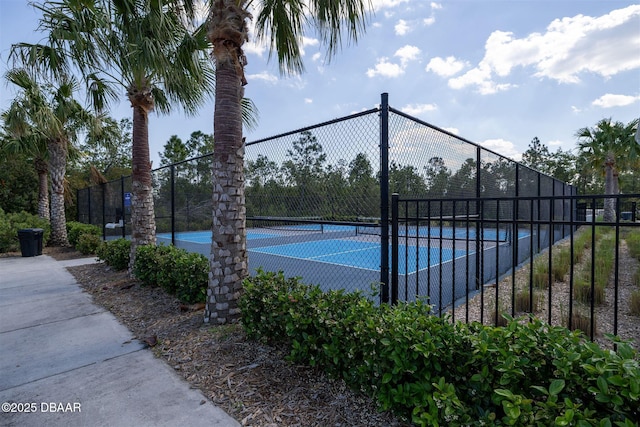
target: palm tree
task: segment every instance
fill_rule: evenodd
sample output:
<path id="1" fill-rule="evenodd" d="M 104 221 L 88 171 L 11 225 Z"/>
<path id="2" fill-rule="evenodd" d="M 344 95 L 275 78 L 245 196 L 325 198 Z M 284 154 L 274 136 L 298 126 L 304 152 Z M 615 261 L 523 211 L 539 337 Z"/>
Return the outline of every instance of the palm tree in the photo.
<path id="1" fill-rule="evenodd" d="M 205 318 L 205 322 L 225 323 L 237 320 L 240 313 L 237 302 L 242 290 L 242 281 L 248 276 L 245 219 L 246 213 L 244 189 L 244 140 L 242 134 L 242 113 L 241 102 L 247 82 L 243 71 L 247 63 L 242 47 L 248 39 L 248 29 L 247 20 L 252 18 L 248 8 L 255 4 L 257 11 L 256 29 L 259 38 L 269 40 L 271 54 L 276 52 L 281 74 L 299 73 L 304 70 L 301 49 L 302 37 L 308 29 L 316 29 L 329 57 L 336 53 L 341 44 L 344 28 L 348 40 L 357 41 L 358 36 L 364 31 L 369 3 L 365 0 L 310 0 L 306 1 L 272 0 L 253 1 L 247 0 L 213 0 L 211 5 L 208 36 L 213 46 L 213 55 L 216 67 L 216 80 L 214 124 L 213 187 L 213 232 L 210 262 L 211 271 Z"/>
<path id="2" fill-rule="evenodd" d="M 46 139 L 38 135 L 37 131 L 33 129 L 26 114 L 27 110 L 21 106 L 22 102 L 18 100 L 14 100 L 9 109 L 2 113 L 2 118 L 4 130 L 4 136 L 0 148 L 0 153 L 9 154 L 24 153 L 33 160 L 35 170 L 38 176 L 38 216 L 45 219 L 50 220 L 50 210 L 48 184 L 48 173 L 47 148 Z"/>
<path id="3" fill-rule="evenodd" d="M 632 121 L 625 125 L 621 122 L 612 123 L 610 118 L 600 120 L 593 129 L 586 127 L 578 130 L 576 135 L 581 153 L 586 159 L 589 167 L 602 171 L 605 178 L 605 195 L 619 195 L 619 173 L 630 167 L 640 153 L 640 146 L 634 142 L 634 138 L 638 125 L 638 119 Z M 611 222 L 616 220 L 615 210 L 616 198 L 605 198 L 604 205 L 604 221 Z"/>
<path id="4" fill-rule="evenodd" d="M 44 160 L 43 145 L 46 144 L 46 154 L 48 158 L 48 168 L 51 180 L 51 235 L 49 243 L 54 246 L 68 246 L 65 212 L 65 178 L 68 152 L 76 141 L 80 132 L 95 124 L 95 118 L 73 98 L 74 92 L 78 90 L 78 83 L 74 78 L 62 77 L 57 87 L 49 85 L 42 87 L 33 75 L 23 69 L 13 69 L 6 73 L 7 80 L 17 86 L 22 93 L 15 99 L 5 117 L 5 124 L 16 137 L 21 138 L 23 143 L 30 143 L 30 149 L 38 154 L 40 160 Z M 44 182 L 40 181 L 40 192 L 46 192 L 46 177 Z"/>
<path id="5" fill-rule="evenodd" d="M 155 222 L 152 180 L 148 135 L 149 113 L 154 110 L 164 114 L 169 113 L 173 105 L 180 104 L 187 114 L 194 114 L 214 88 L 214 72 L 206 52 L 209 47 L 205 25 L 195 26 L 194 0 L 58 0 L 35 6 L 43 13 L 39 27 L 48 33 L 47 43 L 35 45 L 23 43 L 12 46 L 12 55 L 23 63 L 37 67 L 40 71 L 59 76 L 70 71 L 74 66 L 83 75 L 93 106 L 100 110 L 117 97 L 118 91 L 124 90 L 133 110 L 132 163 L 132 196 L 131 205 L 132 237 L 130 271 L 135 260 L 135 252 L 138 245 L 155 244 Z"/>

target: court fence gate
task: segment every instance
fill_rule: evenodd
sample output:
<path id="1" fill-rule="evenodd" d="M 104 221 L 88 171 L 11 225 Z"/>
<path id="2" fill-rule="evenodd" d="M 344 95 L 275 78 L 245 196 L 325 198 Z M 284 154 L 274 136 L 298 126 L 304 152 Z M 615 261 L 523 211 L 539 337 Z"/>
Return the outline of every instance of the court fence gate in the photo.
<path id="1" fill-rule="evenodd" d="M 248 237 L 249 267 L 252 275 L 258 267 L 283 271 L 290 276 L 300 276 L 305 281 L 329 289 L 362 290 L 369 293 L 374 288 L 381 303 L 390 302 L 391 193 L 418 199 L 442 200 L 443 208 L 433 213 L 442 217 L 459 214 L 460 202 L 449 208 L 454 199 L 475 199 L 472 211 L 476 212 L 484 204 L 481 220 L 505 220 L 504 205 L 490 207 L 488 200 L 499 198 L 569 198 L 576 195 L 576 188 L 516 162 L 466 139 L 411 116 L 389 105 L 388 94 L 383 93 L 378 107 L 347 116 L 245 144 L 245 190 Z M 210 255 L 210 240 L 202 235 L 211 232 L 212 193 L 211 168 L 213 157 L 209 154 L 158 168 L 153 171 L 153 190 L 158 242 Z M 100 226 L 105 240 L 130 236 L 131 177 L 122 177 L 117 180 L 79 190 L 77 194 L 78 221 Z M 548 202 L 540 202 L 542 212 L 546 203 L 569 212 L 568 202 Z M 325 247 L 334 248 L 331 254 L 318 253 Z M 313 241 L 313 251 L 303 245 Z"/>

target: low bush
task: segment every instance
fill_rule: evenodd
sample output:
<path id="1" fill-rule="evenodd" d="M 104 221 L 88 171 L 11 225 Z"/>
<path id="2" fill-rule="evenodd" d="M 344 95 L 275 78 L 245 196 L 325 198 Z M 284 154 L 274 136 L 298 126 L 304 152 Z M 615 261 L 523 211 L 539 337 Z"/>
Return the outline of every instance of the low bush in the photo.
<path id="1" fill-rule="evenodd" d="M 94 225 L 88 224 L 83 223 L 75 221 L 70 221 L 66 223 L 68 240 L 71 245 L 77 249 L 80 238 L 83 234 L 88 234 L 94 236 L 101 237 L 102 235 L 100 228 Z"/>
<path id="2" fill-rule="evenodd" d="M 80 235 L 75 247 L 79 252 L 85 255 L 96 254 L 98 247 L 102 244 L 102 237 L 94 234 L 86 233 L 80 234 Z"/>
<path id="3" fill-rule="evenodd" d="M 130 257 L 130 251 L 131 243 L 128 239 L 120 238 L 119 239 L 104 241 L 96 250 L 97 257 L 116 270 L 124 270 L 128 268 Z"/>
<path id="4" fill-rule="evenodd" d="M 153 286 L 160 286 L 168 293 L 177 296 L 182 302 L 189 303 L 205 302 L 206 292 L 208 284 L 208 261 L 206 257 L 200 254 L 188 252 L 171 245 L 145 245 L 137 248 L 136 256 L 133 269 L 135 277 L 142 281 L 142 285 Z"/>
<path id="5" fill-rule="evenodd" d="M 20 243 L 18 235 L 18 230 L 22 229 L 35 228 L 43 229 L 43 246 L 48 241 L 50 233 L 50 225 L 48 220 L 39 217 L 26 212 L 14 213 L 6 213 L 0 207 L 0 252 L 20 251 Z"/>
<path id="6" fill-rule="evenodd" d="M 316 286 L 305 286 L 297 279 L 286 279 L 282 273 L 267 273 L 259 271 L 257 276 L 245 281 L 245 291 L 240 301 L 243 325 L 249 337 L 286 346 L 292 361 L 318 366 L 334 377 L 341 377 L 352 387 L 374 396 L 383 409 L 391 410 L 418 425 L 615 425 L 632 426 L 640 416 L 640 369 L 637 352 L 626 343 L 617 341 L 617 351 L 604 350 L 589 341 L 579 332 L 550 326 L 536 319 L 523 322 L 510 319 L 507 327 L 488 327 L 475 322 L 469 325 L 430 315 L 429 306 L 422 302 L 378 306 L 360 294 L 347 294 L 337 291 L 324 293 Z"/>

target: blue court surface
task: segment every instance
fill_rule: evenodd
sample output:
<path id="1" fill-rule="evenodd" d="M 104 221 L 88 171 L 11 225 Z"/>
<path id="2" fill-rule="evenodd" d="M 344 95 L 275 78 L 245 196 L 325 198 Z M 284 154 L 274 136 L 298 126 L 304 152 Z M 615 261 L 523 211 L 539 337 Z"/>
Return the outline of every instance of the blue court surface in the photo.
<path id="1" fill-rule="evenodd" d="M 380 270 L 380 253 L 381 247 L 379 243 L 334 239 L 309 242 L 296 243 L 250 249 L 252 252 L 301 259 L 375 271 Z M 461 257 L 467 253 L 462 250 L 455 250 L 455 254 L 451 248 L 435 248 L 419 247 L 416 261 L 416 248 L 409 246 L 409 258 L 405 256 L 405 247 L 401 245 L 399 249 L 399 266 L 402 272 L 412 273 L 443 262 L 449 261 L 455 257 Z"/>
<path id="2" fill-rule="evenodd" d="M 250 248 L 250 252 L 310 261 L 375 271 L 380 271 L 380 254 L 381 246 L 379 242 L 372 242 L 344 239 L 323 239 Z M 442 262 L 446 262 L 465 255 L 466 251 L 458 249 L 454 251 L 450 248 L 431 247 L 431 248 L 419 246 L 416 259 L 416 247 L 409 245 L 407 250 L 407 246 L 399 245 L 399 266 L 401 271 L 411 274 Z M 175 235 L 176 240 L 181 242 L 207 245 L 211 243 L 211 231 L 197 231 L 195 232 L 180 232 Z M 284 237 L 281 233 L 276 231 L 248 229 L 247 240 L 276 238 Z M 171 233 L 161 233 L 156 236 L 161 241 L 171 242 Z M 328 226 L 335 228 L 330 231 L 344 231 L 345 226 Z M 391 248 L 388 254 L 391 258 Z M 408 260 L 405 253 L 409 253 Z"/>
<path id="3" fill-rule="evenodd" d="M 212 235 L 211 231 L 196 231 L 194 232 L 181 232 L 175 233 L 175 239 L 184 242 L 204 244 L 211 244 Z M 281 235 L 277 233 L 261 232 L 256 232 L 252 230 L 247 230 L 247 240 L 270 238 Z M 164 240 L 171 240 L 171 233 L 161 233 L 157 235 L 157 237 Z"/>

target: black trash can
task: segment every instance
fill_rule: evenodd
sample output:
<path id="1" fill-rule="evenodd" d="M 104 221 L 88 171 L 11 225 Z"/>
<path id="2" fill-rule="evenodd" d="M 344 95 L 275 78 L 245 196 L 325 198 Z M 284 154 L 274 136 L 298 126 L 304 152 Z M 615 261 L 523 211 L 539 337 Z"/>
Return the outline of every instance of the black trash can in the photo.
<path id="1" fill-rule="evenodd" d="M 37 228 L 30 229 L 22 229 L 18 230 L 18 235 L 20 242 L 21 252 L 23 257 L 31 257 L 41 255 L 42 253 L 43 229 Z"/>

